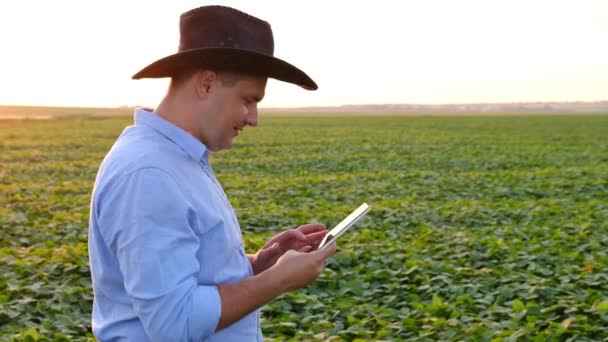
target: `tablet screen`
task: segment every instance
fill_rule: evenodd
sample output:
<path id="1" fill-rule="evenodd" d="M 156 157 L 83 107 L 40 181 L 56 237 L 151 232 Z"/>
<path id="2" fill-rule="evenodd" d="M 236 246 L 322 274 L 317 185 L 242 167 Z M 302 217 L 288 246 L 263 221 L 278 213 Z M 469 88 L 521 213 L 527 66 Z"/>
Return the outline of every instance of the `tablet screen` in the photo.
<path id="1" fill-rule="evenodd" d="M 319 245 L 319 249 L 324 247 L 328 245 L 332 241 L 336 239 L 341 235 L 353 225 L 371 209 L 370 205 L 364 203 L 356 209 L 330 231 L 326 235 Z"/>

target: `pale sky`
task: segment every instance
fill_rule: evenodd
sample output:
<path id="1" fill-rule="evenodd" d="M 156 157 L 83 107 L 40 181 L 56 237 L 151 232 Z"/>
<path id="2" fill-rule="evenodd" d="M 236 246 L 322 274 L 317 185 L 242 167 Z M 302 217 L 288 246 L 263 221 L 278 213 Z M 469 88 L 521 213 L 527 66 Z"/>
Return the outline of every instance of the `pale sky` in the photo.
<path id="1" fill-rule="evenodd" d="M 319 85 L 319 91 L 309 92 L 293 85 L 270 80 L 262 107 L 326 106 L 347 104 L 509 102 L 532 101 L 591 101 L 608 99 L 608 0 L 503 0 L 334 1 L 324 0 L 290 1 L 128 1 L 124 0 L 88 1 L 64 0 L 14 1 L 2 0 L 0 4 L 0 104 L 70 106 L 87 106 L 156 105 L 166 90 L 168 79 L 131 81 L 130 76 L 149 63 L 177 51 L 179 14 L 202 5 L 216 4 L 232 6 L 270 22 L 274 32 L 275 56 L 294 64 L 309 74 Z"/>

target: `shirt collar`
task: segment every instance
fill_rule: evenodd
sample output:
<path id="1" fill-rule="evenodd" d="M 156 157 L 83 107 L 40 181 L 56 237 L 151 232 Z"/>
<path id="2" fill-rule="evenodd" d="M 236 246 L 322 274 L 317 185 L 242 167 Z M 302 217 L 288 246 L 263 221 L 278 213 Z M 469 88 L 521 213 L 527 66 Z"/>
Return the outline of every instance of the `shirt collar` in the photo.
<path id="1" fill-rule="evenodd" d="M 209 153 L 208 149 L 203 143 L 181 128 L 166 120 L 157 114 L 150 110 L 142 108 L 136 108 L 134 116 L 135 125 L 144 125 L 150 127 L 158 132 L 177 145 L 195 160 L 205 162 L 207 159 Z"/>

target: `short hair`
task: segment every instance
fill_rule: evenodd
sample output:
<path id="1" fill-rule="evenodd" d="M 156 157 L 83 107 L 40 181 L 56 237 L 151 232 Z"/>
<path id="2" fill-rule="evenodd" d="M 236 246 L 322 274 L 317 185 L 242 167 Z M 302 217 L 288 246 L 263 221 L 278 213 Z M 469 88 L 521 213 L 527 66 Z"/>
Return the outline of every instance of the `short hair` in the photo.
<path id="1" fill-rule="evenodd" d="M 220 82 L 222 86 L 227 87 L 231 87 L 235 85 L 238 81 L 243 79 L 247 76 L 243 73 L 225 70 L 216 70 L 217 75 Z M 183 83 L 191 77 L 197 72 L 203 70 L 199 68 L 188 68 L 190 69 L 185 69 L 171 76 L 169 87 L 169 91 L 177 87 Z"/>
<path id="2" fill-rule="evenodd" d="M 219 71 L 218 73 L 218 77 L 222 86 L 226 87 L 230 87 L 234 86 L 237 82 L 245 78 L 245 74 L 232 71 Z"/>

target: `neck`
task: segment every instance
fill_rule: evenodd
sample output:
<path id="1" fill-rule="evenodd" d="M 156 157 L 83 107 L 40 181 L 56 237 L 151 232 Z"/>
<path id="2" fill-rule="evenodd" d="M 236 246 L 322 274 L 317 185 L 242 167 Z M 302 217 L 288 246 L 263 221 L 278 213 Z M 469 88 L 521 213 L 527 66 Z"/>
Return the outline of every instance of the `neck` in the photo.
<path id="1" fill-rule="evenodd" d="M 163 99 L 155 109 L 154 112 L 166 120 L 181 128 L 187 132 L 198 138 L 194 127 L 192 127 L 192 120 L 188 119 L 192 117 L 192 106 L 188 106 L 188 101 L 178 94 L 167 93 Z"/>

